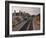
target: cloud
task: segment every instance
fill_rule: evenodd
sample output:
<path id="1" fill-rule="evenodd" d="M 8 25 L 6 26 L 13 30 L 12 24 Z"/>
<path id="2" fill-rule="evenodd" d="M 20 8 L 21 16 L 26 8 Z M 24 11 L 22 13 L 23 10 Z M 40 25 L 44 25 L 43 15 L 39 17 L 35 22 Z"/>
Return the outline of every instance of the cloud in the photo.
<path id="1" fill-rule="evenodd" d="M 18 12 L 19 12 L 20 9 L 22 12 L 30 13 L 28 14 L 32 15 L 36 15 L 40 13 L 40 8 L 34 7 L 21 7 L 17 6 L 19 7 L 15 6 L 12 6 L 12 11 L 13 13 L 15 9 L 17 13 Z"/>

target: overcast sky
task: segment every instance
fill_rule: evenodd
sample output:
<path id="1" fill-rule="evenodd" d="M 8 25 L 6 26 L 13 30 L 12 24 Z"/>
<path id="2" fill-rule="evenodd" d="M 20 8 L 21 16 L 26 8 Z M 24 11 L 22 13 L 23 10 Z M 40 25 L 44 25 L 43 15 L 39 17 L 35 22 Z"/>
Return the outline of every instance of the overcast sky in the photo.
<path id="1" fill-rule="evenodd" d="M 20 9 L 22 12 L 30 13 L 28 14 L 32 15 L 36 15 L 40 13 L 40 8 L 32 7 L 22 7 L 12 6 L 12 11 L 13 13 L 15 9 L 17 13 L 18 12 L 19 12 Z"/>

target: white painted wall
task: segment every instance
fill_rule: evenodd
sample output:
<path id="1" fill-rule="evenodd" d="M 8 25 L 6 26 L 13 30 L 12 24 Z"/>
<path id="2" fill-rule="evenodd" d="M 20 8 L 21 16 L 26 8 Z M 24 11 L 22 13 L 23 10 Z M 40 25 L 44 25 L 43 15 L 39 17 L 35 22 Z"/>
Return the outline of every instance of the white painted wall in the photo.
<path id="1" fill-rule="evenodd" d="M 41 2 L 39 3 L 44 2 L 45 2 L 45 0 L 5 0 L 8 1 L 19 1 L 30 2 Z"/>
<path id="2" fill-rule="evenodd" d="M 5 0 L 0 0 L 0 38 L 5 38 L 4 36 L 5 36 Z M 40 36 L 25 36 L 25 37 L 14 37 L 14 38 L 46 38 L 46 35 L 43 36 L 43 35 L 40 35 Z M 45 0 L 16 0 L 16 1 L 28 1 L 28 2 L 45 2 Z M 46 13 L 45 13 L 45 16 L 46 16 Z M 46 22 L 46 20 L 45 21 Z M 46 8 L 45 8 L 46 9 Z M 46 19 L 46 18 L 45 18 Z M 46 24 L 45 24 L 46 25 Z M 45 27 L 46 27 L 46 26 Z M 46 29 L 46 28 L 45 28 Z M 46 31 L 46 30 L 45 31 Z M 12 38 L 13 38 L 13 37 Z"/>

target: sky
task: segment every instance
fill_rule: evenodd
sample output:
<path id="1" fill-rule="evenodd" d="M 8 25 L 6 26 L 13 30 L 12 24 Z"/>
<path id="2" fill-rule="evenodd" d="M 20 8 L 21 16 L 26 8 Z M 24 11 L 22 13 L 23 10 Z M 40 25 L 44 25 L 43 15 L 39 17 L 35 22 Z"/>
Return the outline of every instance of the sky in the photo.
<path id="1" fill-rule="evenodd" d="M 22 12 L 30 13 L 28 14 L 32 15 L 36 15 L 40 13 L 40 8 L 36 7 L 22 7 L 16 6 L 12 6 L 12 10 L 13 14 L 15 9 L 17 11 L 15 12 L 19 12 L 20 9 Z"/>

